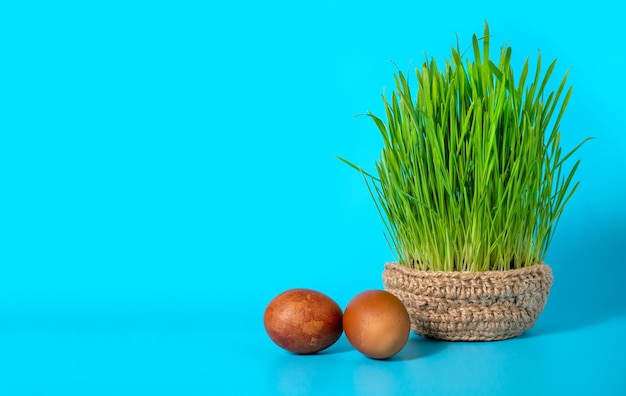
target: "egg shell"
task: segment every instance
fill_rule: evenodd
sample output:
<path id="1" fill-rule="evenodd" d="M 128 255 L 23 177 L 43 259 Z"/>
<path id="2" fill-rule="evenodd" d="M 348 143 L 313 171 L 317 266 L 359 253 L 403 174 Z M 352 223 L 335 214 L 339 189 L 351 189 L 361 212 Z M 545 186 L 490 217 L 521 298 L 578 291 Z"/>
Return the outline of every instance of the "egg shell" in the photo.
<path id="1" fill-rule="evenodd" d="M 381 290 L 369 290 L 358 294 L 347 304 L 343 317 L 343 327 L 347 338 L 354 348 L 370 358 L 377 359 L 386 359 L 400 352 L 407 342 L 410 334 L 410 320 L 407 310 L 401 301 L 391 293 Z"/>
<path id="2" fill-rule="evenodd" d="M 343 332 L 342 321 L 342 310 L 336 302 L 326 295 L 315 290 L 301 288 L 287 290 L 274 298 L 268 305 L 264 314 L 264 323 L 267 334 L 276 344 L 284 349 L 297 354 L 312 354 L 328 348 L 337 341 Z"/>

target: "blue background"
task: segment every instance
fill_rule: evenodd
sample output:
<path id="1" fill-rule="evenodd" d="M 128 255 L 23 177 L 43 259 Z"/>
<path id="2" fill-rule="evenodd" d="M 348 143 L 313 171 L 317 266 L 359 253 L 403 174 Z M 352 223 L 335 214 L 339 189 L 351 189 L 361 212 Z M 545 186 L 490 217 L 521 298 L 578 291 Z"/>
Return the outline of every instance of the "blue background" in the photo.
<path id="1" fill-rule="evenodd" d="M 409 1 L 367 2 L 309 2 L 29 2 L 0 5 L 0 395 L 245 394 L 558 394 L 623 394 L 626 390 L 626 288 L 622 285 L 626 274 L 625 145 L 624 13 L 616 2 L 600 0 L 588 5 L 533 0 L 520 3 L 450 1 L 445 3 Z M 587 136 L 597 137 L 579 152 L 581 186 L 564 213 L 547 258 L 556 275 L 551 297 L 536 326 L 517 339 L 494 343 L 443 343 L 412 336 L 405 349 L 389 362 L 370 361 L 351 348 L 344 336 L 324 354 L 303 357 L 289 354 L 272 344 L 262 328 L 263 309 L 276 294 L 291 287 L 311 287 L 332 296 L 342 307 L 359 291 L 381 287 L 382 264 L 393 259 L 382 235 L 383 227 L 360 176 L 335 158 L 339 154 L 372 170 L 382 144 L 372 122 L 354 114 L 382 111 L 381 93 L 393 85 L 394 62 L 406 70 L 422 62 L 424 52 L 441 61 L 458 39 L 467 46 L 472 33 L 481 34 L 485 18 L 490 22 L 493 47 L 509 42 L 517 65 L 541 50 L 545 64 L 558 57 L 555 82 L 569 67 L 574 93 L 562 125 L 563 146 L 570 149 Z"/>

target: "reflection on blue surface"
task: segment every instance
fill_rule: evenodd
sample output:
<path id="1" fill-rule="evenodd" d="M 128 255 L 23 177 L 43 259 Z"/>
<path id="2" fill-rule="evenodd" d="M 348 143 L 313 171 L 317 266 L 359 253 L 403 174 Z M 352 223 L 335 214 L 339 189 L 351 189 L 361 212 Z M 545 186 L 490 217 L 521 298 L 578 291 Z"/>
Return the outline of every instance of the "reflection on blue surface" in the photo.
<path id="1" fill-rule="evenodd" d="M 380 395 L 397 394 L 402 387 L 400 383 L 403 379 L 394 373 L 394 368 L 390 365 L 381 365 L 377 362 L 369 361 L 364 361 L 355 367 L 353 377 L 354 389 L 357 394 Z"/>
<path id="2" fill-rule="evenodd" d="M 314 363 L 311 361 L 305 362 L 299 361 L 301 362 L 292 362 L 277 369 L 277 388 L 280 394 L 290 394 L 294 395 L 303 394 L 309 394 L 312 389 L 312 381 L 314 377 Z"/>

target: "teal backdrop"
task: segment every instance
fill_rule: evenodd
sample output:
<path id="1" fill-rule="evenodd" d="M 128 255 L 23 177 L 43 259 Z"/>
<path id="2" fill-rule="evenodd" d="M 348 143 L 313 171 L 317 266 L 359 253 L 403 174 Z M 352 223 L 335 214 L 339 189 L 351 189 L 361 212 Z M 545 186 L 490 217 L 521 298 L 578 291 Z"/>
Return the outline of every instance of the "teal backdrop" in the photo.
<path id="1" fill-rule="evenodd" d="M 0 5 L 0 395 L 247 394 L 616 394 L 625 394 L 626 268 L 626 155 L 624 52 L 626 14 L 617 1 L 599 0 L 589 4 L 560 1 L 495 2 L 347 1 L 244 1 L 4 2 Z M 394 259 L 383 236 L 383 226 L 360 175 L 340 162 L 337 154 L 372 170 L 383 144 L 372 121 L 355 114 L 383 111 L 381 95 L 392 90 L 395 67 L 410 71 L 428 55 L 442 61 L 458 38 L 462 47 L 469 45 L 472 33 L 482 34 L 484 20 L 489 20 L 493 49 L 508 42 L 517 66 L 541 52 L 545 64 L 558 58 L 554 83 L 568 70 L 574 92 L 562 125 L 562 147 L 569 149 L 588 136 L 596 137 L 578 152 L 580 186 L 563 215 L 546 260 L 553 268 L 555 281 L 547 307 L 534 328 L 518 339 L 495 343 L 443 343 L 412 336 L 404 351 L 390 362 L 371 361 L 352 349 L 344 337 L 320 356 L 294 356 L 273 345 L 264 332 L 262 317 L 265 306 L 276 294 L 293 287 L 315 288 L 334 298 L 342 308 L 361 290 L 380 289 L 383 264 Z"/>

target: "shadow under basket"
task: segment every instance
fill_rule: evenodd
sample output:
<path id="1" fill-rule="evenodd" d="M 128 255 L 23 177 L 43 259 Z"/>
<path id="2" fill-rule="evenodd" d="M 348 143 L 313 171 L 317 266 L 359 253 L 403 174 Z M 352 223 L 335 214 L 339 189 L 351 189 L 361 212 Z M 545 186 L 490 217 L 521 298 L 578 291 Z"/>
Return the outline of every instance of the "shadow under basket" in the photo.
<path id="1" fill-rule="evenodd" d="M 533 326 L 545 306 L 553 279 L 551 268 L 545 264 L 536 264 L 525 268 L 502 271 L 468 272 L 425 271 L 414 269 L 394 263 L 386 263 L 383 273 L 383 283 L 385 289 L 398 297 L 407 308 L 411 321 L 411 329 L 418 334 L 435 339 L 453 341 L 488 341 L 508 339 L 519 335 Z"/>

